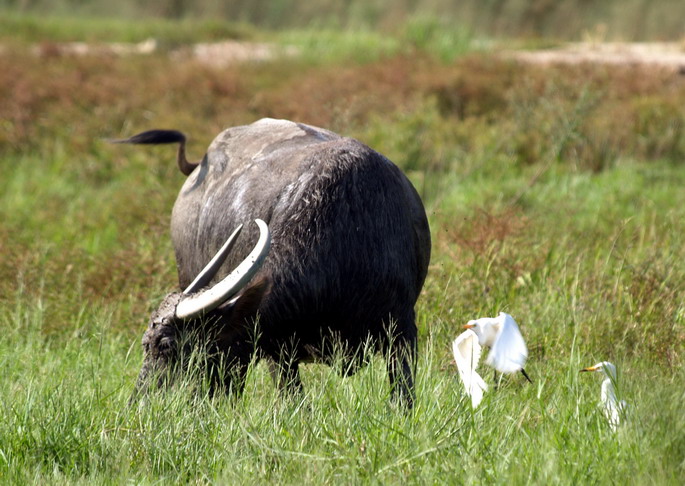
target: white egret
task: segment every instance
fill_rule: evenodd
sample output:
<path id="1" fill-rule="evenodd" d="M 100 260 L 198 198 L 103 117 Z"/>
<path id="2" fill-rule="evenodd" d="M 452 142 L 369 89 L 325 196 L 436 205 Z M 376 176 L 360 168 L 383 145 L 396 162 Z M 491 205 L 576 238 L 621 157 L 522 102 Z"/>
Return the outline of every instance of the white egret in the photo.
<path id="1" fill-rule="evenodd" d="M 481 347 L 478 342 L 478 338 L 475 332 L 468 330 L 461 334 L 453 341 L 452 346 L 453 353 L 460 377 L 465 387 L 467 394 L 471 397 L 473 409 L 477 407 L 483 398 L 483 394 L 487 389 L 487 385 L 476 371 L 476 368 L 480 359 L 481 351 Z"/>
<path id="2" fill-rule="evenodd" d="M 603 374 L 605 378 L 602 383 L 601 388 L 601 394 L 602 408 L 612 430 L 615 430 L 620 425 L 621 417 L 625 412 L 627 408 L 627 404 L 625 400 L 619 401 L 616 396 L 617 371 L 615 366 L 611 362 L 603 361 L 591 367 L 583 368 L 580 372 L 592 372 L 599 371 Z"/>
<path id="3" fill-rule="evenodd" d="M 517 324 L 509 314 L 501 313 L 495 318 L 482 318 L 470 321 L 462 327 L 467 329 L 455 339 L 452 345 L 455 361 L 462 381 L 468 394 L 471 398 L 473 408 L 477 407 L 483 396 L 483 392 L 487 390 L 487 386 L 479 374 L 475 371 L 481 356 L 481 346 L 486 346 L 490 348 L 486 363 L 497 371 L 508 373 L 519 371 L 532 383 L 523 367 L 528 355 L 526 346 Z"/>
<path id="4" fill-rule="evenodd" d="M 497 371 L 505 373 L 512 373 L 521 371 L 528 381 L 532 383 L 524 368 L 528 353 L 526 345 L 516 322 L 511 315 L 500 311 L 499 316 L 494 318 L 487 317 L 469 321 L 464 327 L 473 331 L 478 337 L 479 344 L 490 348 L 487 358 L 486 363 Z"/>

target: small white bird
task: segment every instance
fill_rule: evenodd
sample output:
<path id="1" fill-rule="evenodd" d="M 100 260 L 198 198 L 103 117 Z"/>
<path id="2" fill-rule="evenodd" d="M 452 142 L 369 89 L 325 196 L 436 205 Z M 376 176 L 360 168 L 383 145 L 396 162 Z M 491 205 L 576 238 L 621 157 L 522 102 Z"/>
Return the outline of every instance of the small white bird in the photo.
<path id="1" fill-rule="evenodd" d="M 502 373 L 510 373 L 521 371 L 528 381 L 532 382 L 523 367 L 528 355 L 526 344 L 514 319 L 508 314 L 501 312 L 497 318 L 482 318 L 470 321 L 462 327 L 467 329 L 455 339 L 452 346 L 455 360 L 460 376 L 468 394 L 471 398 L 473 408 L 477 407 L 487 386 L 475 370 L 481 355 L 481 346 L 486 346 L 490 349 L 485 363 Z"/>
<path id="2" fill-rule="evenodd" d="M 616 395 L 617 371 L 615 366 L 610 362 L 604 361 L 593 366 L 582 369 L 581 372 L 591 372 L 600 371 L 605 377 L 601 386 L 601 398 L 603 410 L 611 428 L 614 432 L 620 424 L 622 415 L 624 415 L 627 409 L 627 404 L 625 400 L 618 401 Z"/>

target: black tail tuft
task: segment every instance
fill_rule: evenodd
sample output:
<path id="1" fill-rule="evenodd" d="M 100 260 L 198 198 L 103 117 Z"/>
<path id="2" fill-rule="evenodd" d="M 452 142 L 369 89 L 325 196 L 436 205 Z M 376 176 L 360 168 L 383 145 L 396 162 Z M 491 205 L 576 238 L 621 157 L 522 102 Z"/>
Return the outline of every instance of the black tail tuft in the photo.
<path id="1" fill-rule="evenodd" d="M 158 144 L 183 143 L 186 141 L 186 137 L 182 132 L 174 130 L 150 130 L 138 134 L 126 139 L 122 139 L 108 140 L 112 143 L 148 144 Z"/>

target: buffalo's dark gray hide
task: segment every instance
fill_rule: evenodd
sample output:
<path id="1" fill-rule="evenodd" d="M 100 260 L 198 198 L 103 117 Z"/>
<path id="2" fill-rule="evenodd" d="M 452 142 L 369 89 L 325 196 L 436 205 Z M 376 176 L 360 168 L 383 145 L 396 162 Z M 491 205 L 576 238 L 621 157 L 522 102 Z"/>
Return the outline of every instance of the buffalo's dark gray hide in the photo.
<path id="1" fill-rule="evenodd" d="M 386 354 L 393 396 L 400 396 L 410 407 L 413 399 L 412 361 L 415 355 L 417 335 L 414 308 L 426 276 L 430 255 L 430 233 L 423 205 L 411 183 L 391 161 L 360 142 L 323 129 L 283 120 L 263 119 L 252 124 L 227 129 L 216 138 L 197 167 L 185 161 L 185 138 L 180 132 L 150 131 L 125 141 L 133 143 L 180 143 L 179 168 L 190 173 L 173 207 L 171 233 L 176 256 L 180 287 L 186 288 L 239 224 L 246 225 L 228 259 L 212 280 L 212 284 L 226 276 L 250 252 L 259 233 L 252 221 L 259 217 L 267 223 L 271 233 L 271 250 L 259 272 L 236 298 L 203 317 L 212 332 L 201 332 L 215 354 L 235 372 L 220 374 L 213 378 L 218 386 L 229 386 L 237 375 L 240 383 L 250 359 L 269 358 L 280 386 L 300 389 L 298 363 L 313 360 L 331 362 L 334 352 L 348 357 L 345 373 L 353 373 L 365 343 Z M 179 294 L 170 294 L 154 315 L 144 339 L 146 357 L 139 384 L 144 385 L 149 370 L 163 368 L 178 357 L 180 331 L 207 329 L 197 318 L 181 322 L 172 315 Z"/>

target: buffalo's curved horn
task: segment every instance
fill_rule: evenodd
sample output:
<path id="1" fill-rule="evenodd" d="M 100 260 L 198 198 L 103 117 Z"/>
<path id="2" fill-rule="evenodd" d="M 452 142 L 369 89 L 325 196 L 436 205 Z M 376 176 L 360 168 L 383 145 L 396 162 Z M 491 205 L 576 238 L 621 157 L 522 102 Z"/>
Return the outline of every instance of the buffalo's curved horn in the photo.
<path id="1" fill-rule="evenodd" d="M 186 137 L 182 132 L 174 130 L 150 130 L 138 134 L 126 139 L 121 139 L 109 140 L 109 142 L 114 143 L 147 144 L 160 144 L 179 143 L 177 158 L 177 163 L 180 170 L 187 177 L 200 164 L 188 162 L 185 151 Z"/>
<path id="2" fill-rule="evenodd" d="M 216 274 L 219 269 L 234 246 L 238 236 L 244 226 L 241 223 L 229 237 L 224 244 L 212 259 L 197 276 L 194 280 L 183 292 L 186 296 L 197 292 L 208 284 Z"/>
<path id="3" fill-rule="evenodd" d="M 258 271 L 270 249 L 270 232 L 265 222 L 256 218 L 255 222 L 260 230 L 260 236 L 254 248 L 246 258 L 229 275 L 209 289 L 192 295 L 185 296 L 176 307 L 176 317 L 182 320 L 200 316 L 216 308 L 241 290 Z"/>

